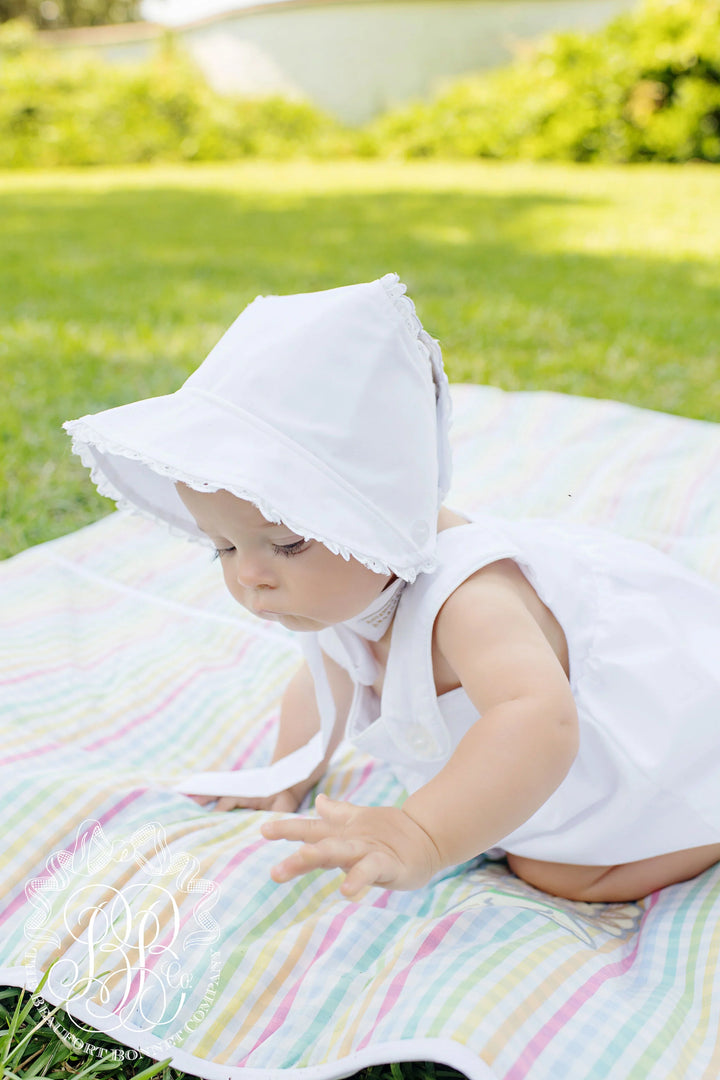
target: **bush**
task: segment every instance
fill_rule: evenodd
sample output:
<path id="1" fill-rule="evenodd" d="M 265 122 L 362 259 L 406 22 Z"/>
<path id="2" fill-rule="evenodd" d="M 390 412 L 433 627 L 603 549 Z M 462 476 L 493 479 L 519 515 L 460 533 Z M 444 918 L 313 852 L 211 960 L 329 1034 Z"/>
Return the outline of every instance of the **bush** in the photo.
<path id="1" fill-rule="evenodd" d="M 647 0 L 637 11 L 620 17 L 594 34 L 562 33 L 550 37 L 529 56 L 504 69 L 462 80 L 428 105 L 415 105 L 384 116 L 366 129 L 364 153 L 414 158 L 426 156 L 555 159 L 582 161 L 627 162 L 647 160 L 678 162 L 694 159 L 720 163 L 720 0 Z"/>
<path id="2" fill-rule="evenodd" d="M 200 72 L 169 35 L 151 61 L 118 66 L 84 56 L 69 56 L 39 46 L 31 29 L 16 21 L 0 27 L 0 167 L 34 167 L 232 159 L 249 156 L 280 158 L 312 154 L 325 156 L 343 150 L 340 126 L 311 105 L 279 98 L 240 99 L 213 93 Z"/>
<path id="3" fill-rule="evenodd" d="M 429 104 L 416 104 L 390 113 L 358 131 L 349 131 L 310 104 L 280 98 L 240 99 L 215 93 L 170 34 L 152 59 L 141 64 L 116 65 L 40 47 L 32 30 L 17 20 L 0 27 L 0 167 L 20 167 L 223 160 L 251 157 L 338 157 L 350 155 L 417 158 L 425 156 L 554 159 L 619 163 L 651 160 L 673 162 L 692 160 L 720 162 L 720 0 L 645 0 L 642 6 L 593 34 L 560 33 L 546 40 L 529 56 L 504 69 L 461 80 Z"/>

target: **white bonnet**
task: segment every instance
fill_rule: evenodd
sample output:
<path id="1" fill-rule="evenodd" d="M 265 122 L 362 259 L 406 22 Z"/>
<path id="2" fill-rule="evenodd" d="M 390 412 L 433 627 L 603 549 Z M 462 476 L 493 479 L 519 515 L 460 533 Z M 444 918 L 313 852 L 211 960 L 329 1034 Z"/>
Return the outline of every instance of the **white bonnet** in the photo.
<path id="1" fill-rule="evenodd" d="M 321 541 L 330 551 L 355 558 L 374 571 L 413 581 L 418 573 L 435 570 L 436 515 L 450 485 L 451 464 L 448 436 L 450 401 L 439 344 L 424 331 L 399 276 L 391 273 L 376 281 L 306 294 L 258 297 L 239 316 L 198 368 L 174 394 L 138 401 L 64 423 L 99 492 L 115 500 L 118 506 L 158 520 L 185 536 L 208 543 L 175 491 L 175 480 L 201 491 L 226 490 L 253 503 L 268 521 L 281 522 L 302 537 Z"/>

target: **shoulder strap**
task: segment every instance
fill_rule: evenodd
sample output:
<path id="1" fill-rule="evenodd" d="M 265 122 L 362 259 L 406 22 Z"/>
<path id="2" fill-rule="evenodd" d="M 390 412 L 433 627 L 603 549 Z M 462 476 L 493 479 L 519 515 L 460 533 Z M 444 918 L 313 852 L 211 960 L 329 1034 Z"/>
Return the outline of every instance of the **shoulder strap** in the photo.
<path id="1" fill-rule="evenodd" d="M 434 573 L 419 576 L 415 583 L 403 591 L 395 619 L 383 693 L 383 718 L 400 749 L 422 760 L 431 761 L 448 755 L 451 750 L 450 737 L 438 704 L 432 664 L 432 636 L 434 623 L 441 606 L 452 592 L 475 571 L 498 560 L 519 555 L 517 547 L 495 522 L 483 520 L 445 530 L 438 535 L 438 568 Z"/>

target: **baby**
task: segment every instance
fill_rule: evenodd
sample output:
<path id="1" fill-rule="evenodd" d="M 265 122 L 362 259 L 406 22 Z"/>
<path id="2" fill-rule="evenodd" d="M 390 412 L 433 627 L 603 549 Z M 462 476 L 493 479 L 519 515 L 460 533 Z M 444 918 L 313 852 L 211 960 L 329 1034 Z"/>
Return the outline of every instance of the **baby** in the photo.
<path id="1" fill-rule="evenodd" d="M 319 868 L 342 868 L 344 896 L 353 897 L 368 885 L 407 890 L 423 886 L 437 873 L 496 847 L 515 873 L 540 889 L 575 900 L 635 900 L 658 888 L 694 876 L 720 860 L 720 664 L 720 590 L 652 548 L 592 529 L 535 519 L 510 522 L 486 514 L 462 515 L 443 504 L 450 482 L 449 395 L 438 344 L 424 331 L 395 274 L 378 281 L 298 296 L 257 298 L 176 394 L 119 407 L 66 424 L 101 493 L 215 547 L 230 595 L 253 614 L 299 632 L 305 659 L 283 694 L 274 764 L 265 770 L 196 774 L 175 787 L 204 803 L 221 794 L 215 809 L 249 808 L 293 813 L 323 773 L 342 737 L 389 764 L 410 793 L 401 807 L 365 807 L 316 796 L 317 817 L 272 818 L 261 826 L 264 837 L 304 842 L 272 870 L 278 883 Z"/>

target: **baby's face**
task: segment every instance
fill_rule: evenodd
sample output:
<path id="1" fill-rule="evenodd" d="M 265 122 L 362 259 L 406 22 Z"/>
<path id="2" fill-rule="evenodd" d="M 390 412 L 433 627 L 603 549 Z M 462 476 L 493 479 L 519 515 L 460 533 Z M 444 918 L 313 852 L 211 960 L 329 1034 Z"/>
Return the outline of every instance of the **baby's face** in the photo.
<path id="1" fill-rule="evenodd" d="M 305 540 L 282 524 L 269 524 L 253 504 L 224 491 L 202 494 L 178 482 L 178 494 L 200 529 L 212 539 L 220 556 L 226 586 L 234 599 L 257 616 L 279 622 L 291 630 L 317 631 L 361 613 L 381 592 L 392 576 L 373 572 L 351 557 L 349 561 L 332 553 L 319 541 Z"/>

